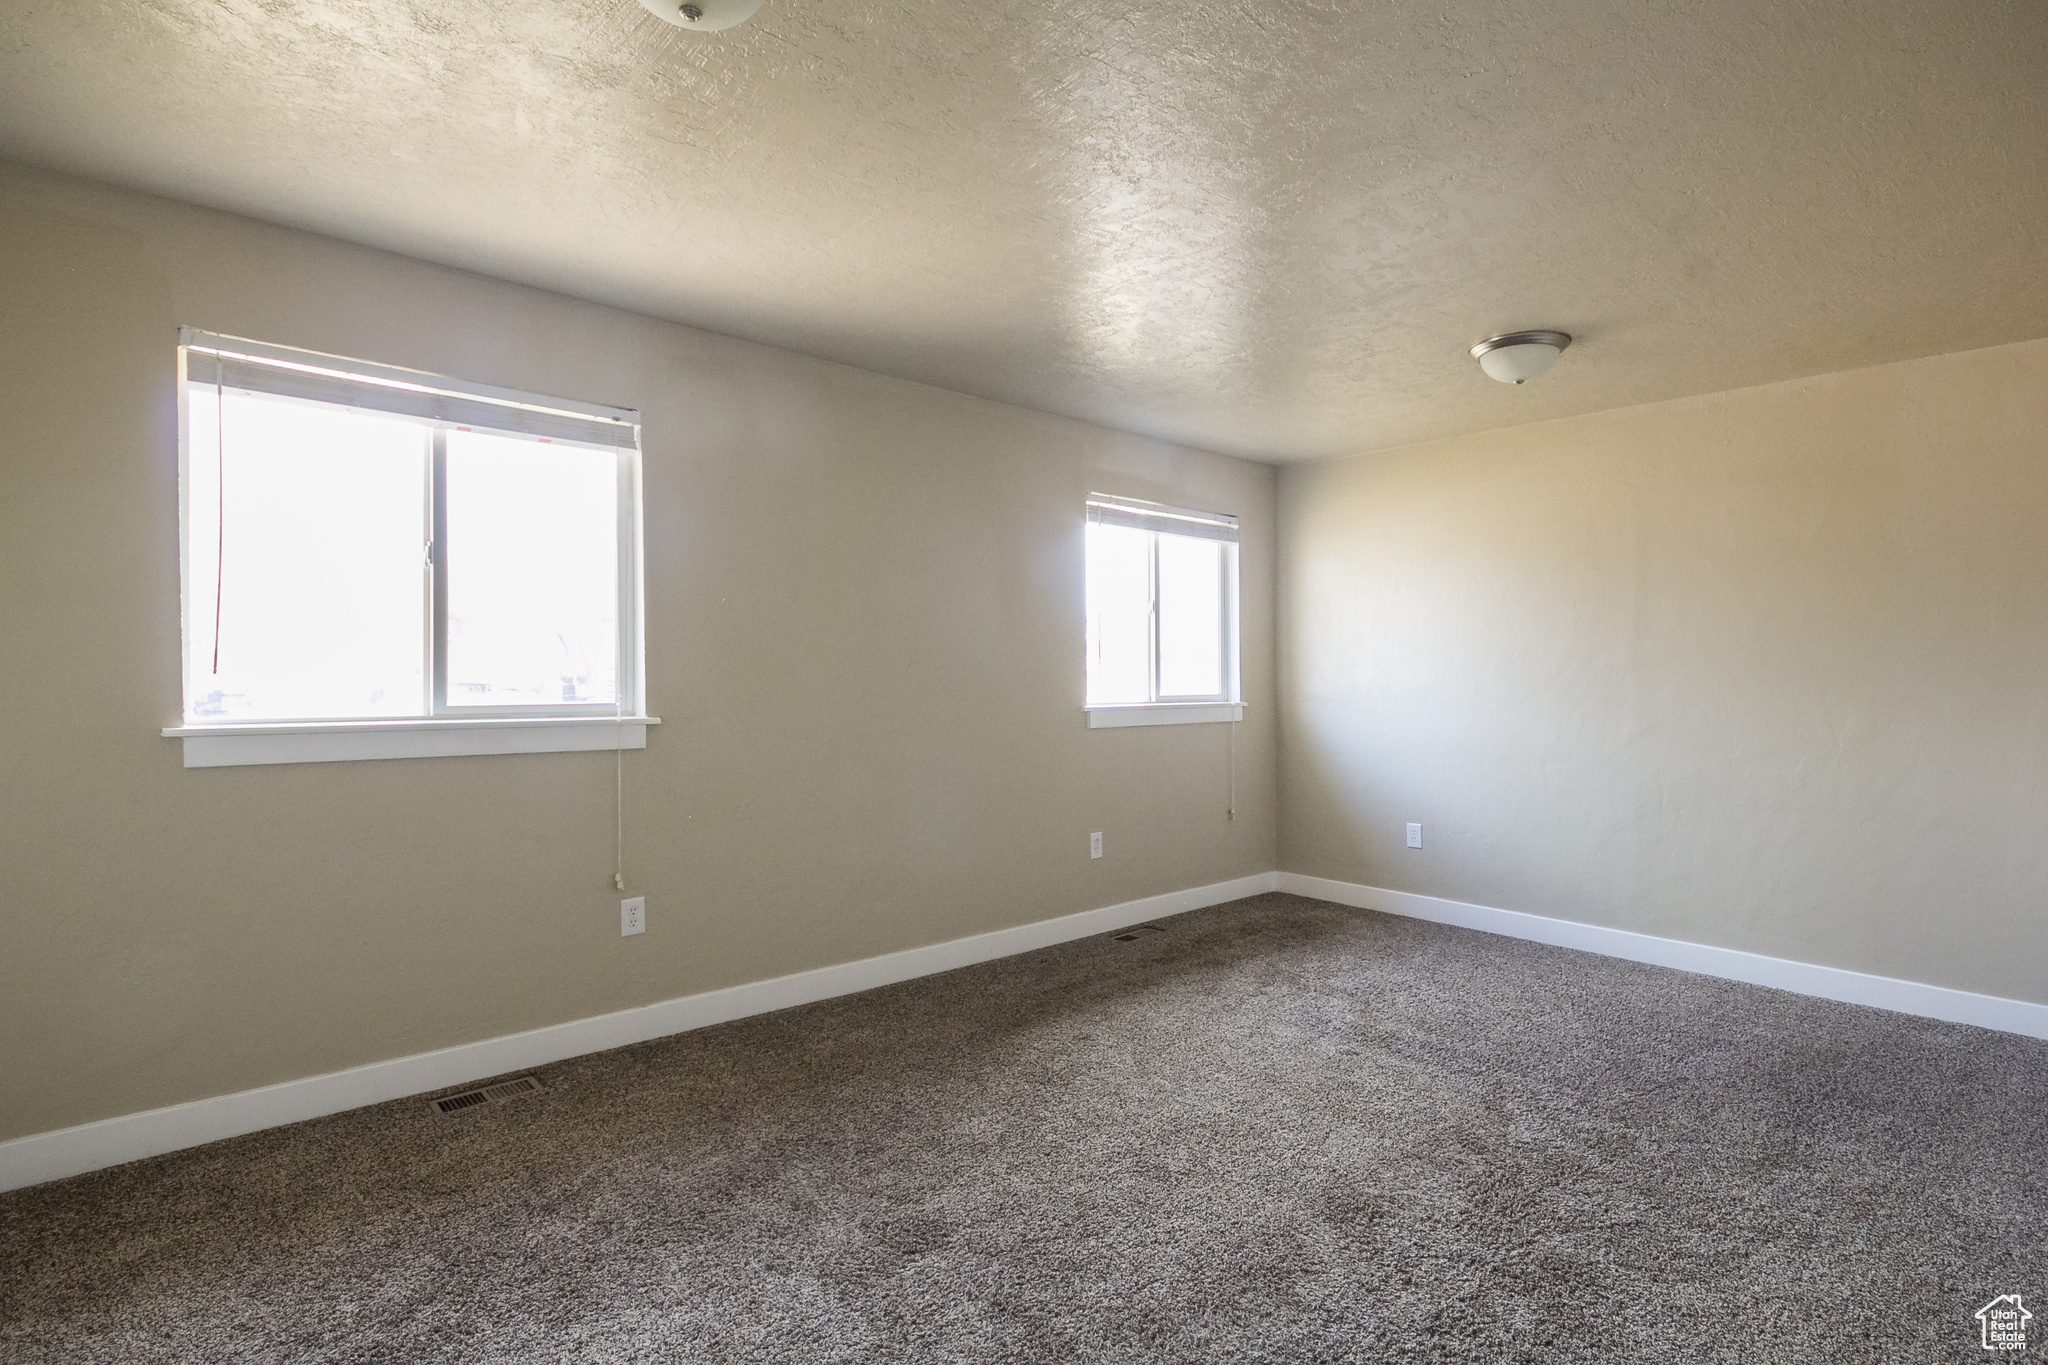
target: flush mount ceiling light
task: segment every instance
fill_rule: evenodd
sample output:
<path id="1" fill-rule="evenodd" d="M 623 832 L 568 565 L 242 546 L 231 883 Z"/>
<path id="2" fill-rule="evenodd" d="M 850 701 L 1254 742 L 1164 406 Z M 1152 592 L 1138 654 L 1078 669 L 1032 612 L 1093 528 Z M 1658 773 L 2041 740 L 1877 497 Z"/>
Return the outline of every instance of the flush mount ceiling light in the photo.
<path id="1" fill-rule="evenodd" d="M 1486 339 L 1472 346 L 1470 352 L 1488 376 L 1501 382 L 1519 385 L 1546 372 L 1572 340 L 1569 334 L 1553 330 L 1527 330 L 1500 334 Z"/>
<path id="2" fill-rule="evenodd" d="M 669 23 L 685 29 L 709 32 L 733 27 L 746 21 L 761 7 L 763 0 L 640 0 L 646 9 Z"/>

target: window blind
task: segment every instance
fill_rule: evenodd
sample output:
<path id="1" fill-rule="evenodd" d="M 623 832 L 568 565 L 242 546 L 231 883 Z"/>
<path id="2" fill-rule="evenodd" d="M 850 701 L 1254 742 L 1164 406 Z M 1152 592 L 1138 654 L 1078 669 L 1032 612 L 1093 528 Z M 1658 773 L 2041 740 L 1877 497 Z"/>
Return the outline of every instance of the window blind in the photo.
<path id="1" fill-rule="evenodd" d="M 636 447 L 639 415 L 634 411 L 474 385 L 439 376 L 185 329 L 181 330 L 186 382 L 312 400 L 477 428 L 611 447 Z"/>
<path id="2" fill-rule="evenodd" d="M 1091 493 L 1087 500 L 1087 520 L 1093 523 L 1237 544 L 1239 537 L 1237 517 L 1225 514 L 1202 512 Z"/>

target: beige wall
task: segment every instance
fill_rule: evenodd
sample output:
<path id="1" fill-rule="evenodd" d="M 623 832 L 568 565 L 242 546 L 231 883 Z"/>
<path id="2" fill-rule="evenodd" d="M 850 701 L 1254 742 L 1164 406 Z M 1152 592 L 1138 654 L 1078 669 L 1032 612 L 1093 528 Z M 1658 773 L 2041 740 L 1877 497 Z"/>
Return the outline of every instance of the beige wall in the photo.
<path id="1" fill-rule="evenodd" d="M 2048 340 L 1503 431 L 1285 471 L 1281 491 L 1282 865 L 1285 869 L 2036 1001 L 2048 995 L 2048 535 Z M 1403 848 L 1402 825 L 1425 822 L 1425 850 Z"/>
<path id="2" fill-rule="evenodd" d="M 921 386 L 232 217 L 0 167 L 0 672 L 8 683 L 0 736 L 0 1139 L 330 1070 L 1268 870 L 1275 861 L 1272 652 L 1273 470 Z M 647 935 L 621 940 L 611 879 L 611 755 L 533 755 L 187 771 L 161 728 L 179 715 L 173 358 L 178 324 L 638 408 L 645 414 L 649 705 L 665 722 L 626 763 L 628 877 L 650 899 Z M 1227 726 L 1087 731 L 1082 718 L 1081 499 L 1092 487 L 1234 512 L 1244 518 L 1246 724 L 1240 737 L 1239 820 L 1226 823 Z M 1091 830 L 1106 832 L 1107 857 L 1087 859 Z"/>

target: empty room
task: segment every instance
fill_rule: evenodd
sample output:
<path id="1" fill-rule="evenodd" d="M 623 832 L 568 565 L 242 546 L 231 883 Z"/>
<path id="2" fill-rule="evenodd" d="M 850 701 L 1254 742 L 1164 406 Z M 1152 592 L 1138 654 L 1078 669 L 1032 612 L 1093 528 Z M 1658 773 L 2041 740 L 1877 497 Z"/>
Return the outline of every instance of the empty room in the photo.
<path id="1" fill-rule="evenodd" d="M 2048 700 L 2048 6 L 2037 0 L 1417 3 L 1413 0 L 0 0 L 0 1133 L 0 1362 L 1954 1362 L 2048 1345 Z"/>

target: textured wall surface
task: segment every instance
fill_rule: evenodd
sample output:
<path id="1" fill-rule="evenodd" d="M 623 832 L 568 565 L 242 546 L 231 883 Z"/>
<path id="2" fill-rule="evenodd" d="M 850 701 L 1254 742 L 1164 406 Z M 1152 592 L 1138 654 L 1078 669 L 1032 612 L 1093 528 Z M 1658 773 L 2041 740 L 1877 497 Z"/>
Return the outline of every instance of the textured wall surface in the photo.
<path id="1" fill-rule="evenodd" d="M 278 228 L 41 175 L 0 172 L 0 674 L 9 681 L 0 748 L 0 1139 L 376 1060 L 1267 870 L 1274 866 L 1271 469 L 767 349 Z M 179 717 L 174 328 L 183 324 L 643 410 L 650 709 L 665 720 L 625 762 L 628 878 L 650 900 L 647 935 L 622 941 L 612 887 L 612 755 L 584 753 L 188 770 L 161 728 Z M 1082 707 L 1082 500 L 1091 487 L 1239 513 L 1244 523 L 1246 721 L 1239 741 L 1239 820 L 1226 822 L 1230 726 L 1086 730 Z M 1107 857 L 1087 858 L 1091 830 L 1106 832 Z"/>
<path id="2" fill-rule="evenodd" d="M 1288 469 L 1282 480 L 1282 867 L 1293 870 L 2034 1001 L 2048 1001 L 2048 684 L 2048 342 L 2030 342 Z M 1426 824 L 1424 850 L 1402 847 L 1404 822 Z"/>
<path id="3" fill-rule="evenodd" d="M 2048 334 L 2048 6 L 2037 0 L 1502 0 L 1451 6 L 1427 0 L 771 0 L 752 22 L 717 36 L 678 32 L 629 0 L 0 0 L 0 155 L 222 207 L 913 378 L 1256 458 L 1326 456 Z M 1464 348 L 1487 334 L 1536 325 L 1571 330 L 1581 342 L 1543 385 L 1513 391 L 1483 379 Z"/>

